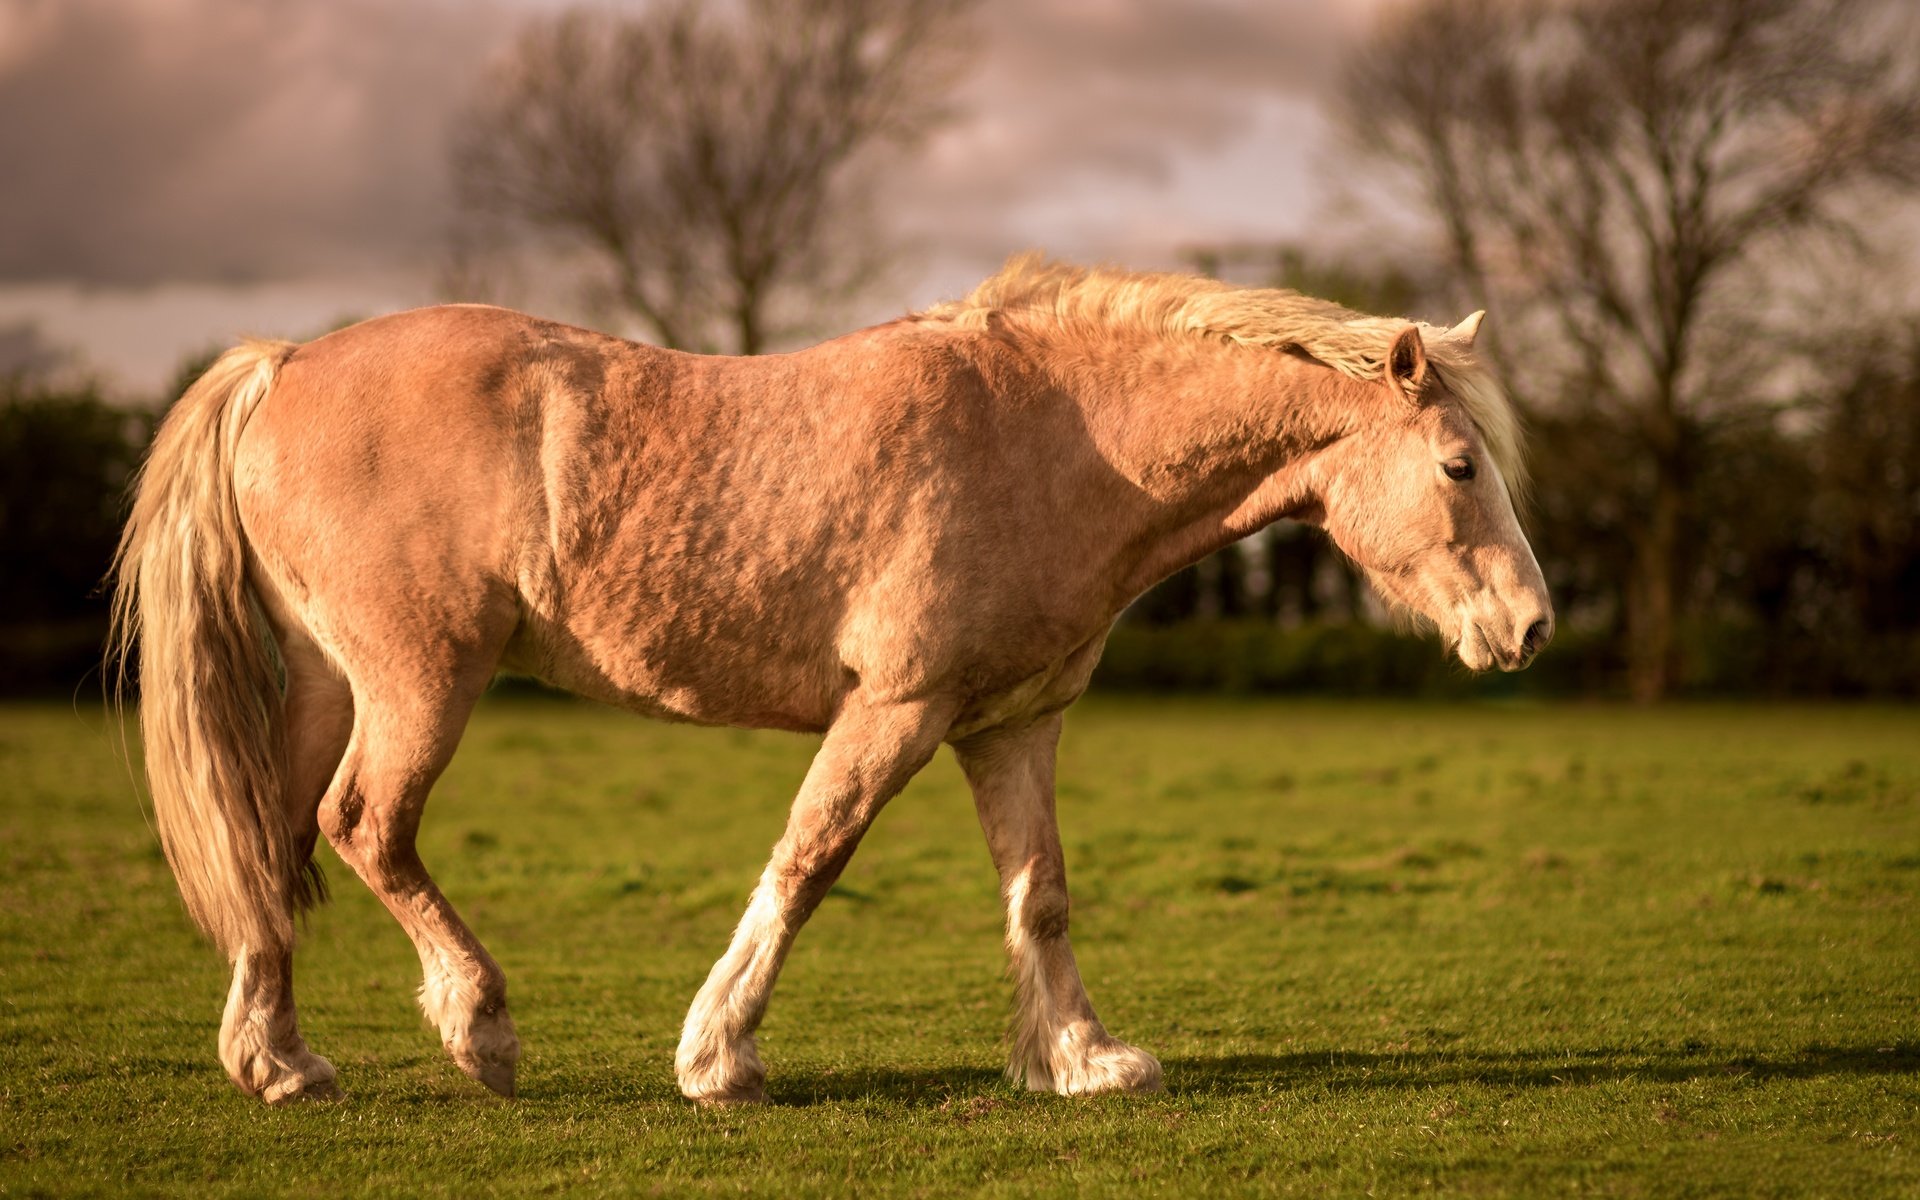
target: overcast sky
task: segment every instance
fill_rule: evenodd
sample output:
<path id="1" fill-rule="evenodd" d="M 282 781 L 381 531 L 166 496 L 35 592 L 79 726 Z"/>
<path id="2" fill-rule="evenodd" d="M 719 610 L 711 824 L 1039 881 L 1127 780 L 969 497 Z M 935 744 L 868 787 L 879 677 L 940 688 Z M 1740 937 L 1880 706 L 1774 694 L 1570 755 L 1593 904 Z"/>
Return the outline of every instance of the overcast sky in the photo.
<path id="1" fill-rule="evenodd" d="M 338 319 L 431 302 L 447 224 L 447 123 L 522 22 L 558 4 L 541 0 L 0 0 L 0 355 L 66 351 L 129 394 L 156 389 L 188 354 L 246 333 L 307 337 Z M 959 113 L 891 183 L 886 205 L 910 248 L 890 290 L 870 300 L 872 320 L 961 291 L 1019 248 L 1146 267 L 1174 265 L 1183 246 L 1218 241 L 1296 239 L 1339 215 L 1323 104 L 1341 54 L 1376 5 L 1352 0 L 987 0 L 981 58 L 959 95 Z"/>

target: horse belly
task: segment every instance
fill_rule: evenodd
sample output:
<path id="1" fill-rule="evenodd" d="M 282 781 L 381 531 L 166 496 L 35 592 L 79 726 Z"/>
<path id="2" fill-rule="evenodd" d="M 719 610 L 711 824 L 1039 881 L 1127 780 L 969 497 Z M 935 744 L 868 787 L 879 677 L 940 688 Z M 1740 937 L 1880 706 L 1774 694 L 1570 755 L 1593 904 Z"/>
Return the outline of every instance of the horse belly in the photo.
<path id="1" fill-rule="evenodd" d="M 627 571 L 587 572 L 561 583 L 565 596 L 556 613 L 529 612 L 508 648 L 506 666 L 586 697 L 654 717 L 703 724 L 818 732 L 827 728 L 844 687 L 844 668 L 838 664 L 829 629 L 811 629 L 794 605 L 773 604 L 765 594 L 735 593 L 731 603 L 720 600 L 729 593 L 720 579 L 692 588 L 642 568 Z"/>
<path id="2" fill-rule="evenodd" d="M 707 725 L 820 733 L 829 726 L 834 706 L 823 688 L 806 688 L 795 681 L 806 672 L 794 669 L 776 670 L 763 660 L 736 658 L 732 670 L 693 673 L 651 660 L 644 654 L 601 654 L 582 642 L 556 645 L 550 638 L 536 645 L 522 629 L 502 663 L 507 672 L 527 674 L 577 695 L 658 719 Z"/>

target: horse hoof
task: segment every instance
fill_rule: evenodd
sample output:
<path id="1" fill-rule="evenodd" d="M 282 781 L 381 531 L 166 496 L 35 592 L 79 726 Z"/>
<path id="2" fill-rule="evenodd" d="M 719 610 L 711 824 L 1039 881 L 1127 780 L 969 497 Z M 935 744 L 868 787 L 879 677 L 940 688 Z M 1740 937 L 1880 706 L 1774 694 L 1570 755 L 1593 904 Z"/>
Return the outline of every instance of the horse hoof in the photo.
<path id="1" fill-rule="evenodd" d="M 466 1075 L 498 1095 L 507 1098 L 515 1097 L 516 1064 L 520 1056 L 520 1046 L 511 1021 L 501 1007 L 484 1021 L 477 1021 L 458 1038 L 448 1038 L 443 1045 L 457 1067 Z"/>
<path id="2" fill-rule="evenodd" d="M 477 1071 L 469 1072 L 471 1076 L 494 1093 L 508 1099 L 514 1098 L 516 1094 L 515 1077 L 516 1071 L 515 1064 L 508 1062 L 497 1062 L 482 1066 Z"/>
<path id="3" fill-rule="evenodd" d="M 515 1079 L 516 1075 L 517 1045 L 510 1056 L 482 1059 L 469 1054 L 454 1054 L 453 1059 L 456 1066 L 469 1078 L 481 1084 L 494 1093 L 506 1098 L 513 1098 L 516 1093 Z"/>

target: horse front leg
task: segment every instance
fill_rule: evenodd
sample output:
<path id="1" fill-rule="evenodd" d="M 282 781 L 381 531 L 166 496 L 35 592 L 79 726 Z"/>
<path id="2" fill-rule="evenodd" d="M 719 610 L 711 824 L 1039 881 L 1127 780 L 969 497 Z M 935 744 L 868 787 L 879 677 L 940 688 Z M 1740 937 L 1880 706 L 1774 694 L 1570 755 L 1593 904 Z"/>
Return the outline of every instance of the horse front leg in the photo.
<path id="1" fill-rule="evenodd" d="M 1086 993 L 1068 937 L 1069 900 L 1055 810 L 1054 764 L 1062 717 L 1056 714 L 1019 729 L 989 731 L 956 744 L 958 758 L 972 788 L 980 821 L 1001 880 L 1007 916 L 1006 939 L 1017 994 L 1008 1076 L 1031 1089 L 1077 1095 L 1119 1091 L 1151 1092 L 1161 1090 L 1161 1067 L 1153 1056 L 1110 1035 L 1097 1017 Z"/>
<path id="2" fill-rule="evenodd" d="M 764 1071 L 752 1036 L 763 1018 L 772 988 L 794 937 L 840 874 L 877 813 L 934 754 L 955 710 L 951 704 L 925 701 L 877 705 L 849 699 L 814 759 L 791 811 L 785 833 L 776 846 L 728 948 L 711 971 L 688 1013 L 676 1057 L 676 1072 L 683 1095 L 702 1104 L 750 1103 L 764 1100 Z"/>

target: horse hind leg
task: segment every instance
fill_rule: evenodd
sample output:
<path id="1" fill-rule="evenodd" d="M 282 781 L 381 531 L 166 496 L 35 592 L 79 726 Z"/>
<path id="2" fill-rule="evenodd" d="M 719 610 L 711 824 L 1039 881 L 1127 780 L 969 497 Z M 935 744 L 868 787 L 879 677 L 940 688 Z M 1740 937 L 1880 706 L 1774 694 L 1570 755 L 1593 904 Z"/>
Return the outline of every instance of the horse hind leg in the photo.
<path id="1" fill-rule="evenodd" d="M 235 957 L 233 978 L 222 1022 L 219 1046 L 222 1064 L 240 1088 L 274 1105 L 301 1099 L 333 1099 L 340 1095 L 332 1063 L 308 1049 L 298 1026 L 293 991 L 293 945 L 244 946 Z M 281 632 L 282 655 L 286 668 L 285 725 L 288 759 L 284 797 L 297 860 L 310 868 L 318 834 L 317 809 L 347 745 L 352 719 L 351 693 L 309 640 Z M 316 900 L 320 887 L 316 869 L 311 876 Z"/>
<path id="2" fill-rule="evenodd" d="M 499 966 L 442 893 L 417 853 L 416 836 L 429 792 L 454 753 L 473 706 L 493 673 L 493 657 L 479 656 L 450 661 L 443 672 L 419 673 L 388 670 L 367 686 L 356 680 L 353 732 L 346 756 L 319 810 L 319 824 L 333 846 L 388 909 L 415 945 L 424 972 L 419 1001 L 454 1061 L 464 1073 L 501 1095 L 512 1096 L 520 1043 L 507 1008 L 505 976 Z"/>

